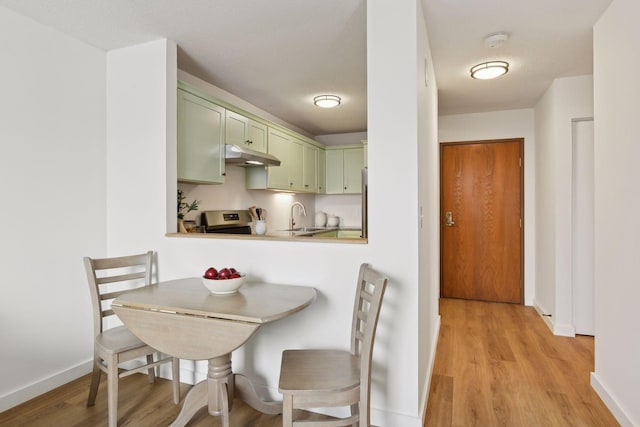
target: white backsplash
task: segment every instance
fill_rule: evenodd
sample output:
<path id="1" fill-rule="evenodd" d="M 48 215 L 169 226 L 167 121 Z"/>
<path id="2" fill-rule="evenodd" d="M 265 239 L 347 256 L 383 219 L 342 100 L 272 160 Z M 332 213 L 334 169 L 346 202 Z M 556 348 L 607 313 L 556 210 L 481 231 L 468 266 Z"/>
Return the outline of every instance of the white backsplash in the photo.
<path id="1" fill-rule="evenodd" d="M 289 220 L 291 213 L 291 204 L 296 201 L 300 202 L 306 207 L 307 217 L 301 216 L 298 208 L 295 209 L 295 216 L 296 226 L 313 226 L 316 212 L 320 211 L 340 217 L 340 226 L 361 227 L 361 195 L 328 195 L 298 194 L 260 190 L 246 190 L 245 185 L 245 169 L 227 164 L 225 184 L 217 185 L 202 185 L 183 183 L 178 183 L 178 188 L 183 190 L 187 204 L 195 199 L 200 202 L 198 211 L 192 211 L 185 215 L 185 220 L 195 220 L 200 224 L 200 212 L 208 210 L 220 210 L 231 209 L 235 210 L 248 209 L 251 205 L 266 209 L 267 230 L 281 230 L 289 228 Z"/>
<path id="2" fill-rule="evenodd" d="M 323 212 L 329 215 L 333 215 L 340 218 L 340 227 L 352 227 L 361 228 L 361 195 L 317 195 L 315 199 L 315 206 L 316 212 Z"/>

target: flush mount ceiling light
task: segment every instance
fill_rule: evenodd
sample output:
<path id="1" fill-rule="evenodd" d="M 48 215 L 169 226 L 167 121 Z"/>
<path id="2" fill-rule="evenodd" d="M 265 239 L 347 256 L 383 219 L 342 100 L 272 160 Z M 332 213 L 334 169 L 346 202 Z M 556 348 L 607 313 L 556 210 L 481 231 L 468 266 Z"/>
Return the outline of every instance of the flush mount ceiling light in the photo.
<path id="1" fill-rule="evenodd" d="M 336 107 L 341 104 L 341 99 L 339 96 L 331 95 L 320 95 L 315 97 L 314 98 L 314 104 L 319 107 L 326 108 L 331 108 Z"/>
<path id="2" fill-rule="evenodd" d="M 504 61 L 491 61 L 489 62 L 481 63 L 471 68 L 470 72 L 472 78 L 485 80 L 486 79 L 491 79 L 496 78 L 505 74 L 508 72 L 509 64 Z"/>

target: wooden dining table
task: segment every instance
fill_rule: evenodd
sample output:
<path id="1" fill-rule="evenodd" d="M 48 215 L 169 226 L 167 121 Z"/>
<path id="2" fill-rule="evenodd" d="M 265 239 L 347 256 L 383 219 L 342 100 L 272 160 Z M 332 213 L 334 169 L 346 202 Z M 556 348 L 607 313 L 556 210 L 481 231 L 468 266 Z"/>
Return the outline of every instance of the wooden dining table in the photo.
<path id="1" fill-rule="evenodd" d="M 315 299 L 316 291 L 313 287 L 259 283 L 246 283 L 236 293 L 225 295 L 211 294 L 201 282 L 200 277 L 162 282 L 123 293 L 112 304 L 112 308 L 128 329 L 146 343 L 161 352 L 178 358 L 192 360 L 208 360 L 207 378 L 190 389 L 185 399 L 181 411 L 170 427 L 184 426 L 202 407 L 208 406 L 208 412 L 212 415 L 221 416 L 223 426 L 229 427 L 229 412 L 234 398 L 240 398 L 256 410 L 269 414 L 278 414 L 282 412 L 282 401 L 265 401 L 258 396 L 253 385 L 247 377 L 232 372 L 231 353 L 241 346 L 264 324 L 287 317 L 305 308 Z"/>

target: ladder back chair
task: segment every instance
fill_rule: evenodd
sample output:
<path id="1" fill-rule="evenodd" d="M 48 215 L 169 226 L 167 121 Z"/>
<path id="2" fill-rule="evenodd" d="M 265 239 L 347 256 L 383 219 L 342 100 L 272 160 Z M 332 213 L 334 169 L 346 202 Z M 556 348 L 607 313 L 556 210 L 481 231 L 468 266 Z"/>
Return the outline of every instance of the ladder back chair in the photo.
<path id="1" fill-rule="evenodd" d="M 321 349 L 297 350 L 285 350 L 282 356 L 279 389 L 283 396 L 283 426 L 314 426 L 351 426 L 370 427 L 370 400 L 372 353 L 382 300 L 387 285 L 388 279 L 364 263 L 360 267 L 354 305 L 350 344 L 350 351 Z M 351 416 L 346 418 L 320 421 L 293 420 L 294 409 L 307 409 L 323 407 L 342 407 L 350 406 Z"/>
<path id="2" fill-rule="evenodd" d="M 154 361 L 155 349 L 147 345 L 130 332 L 124 325 L 105 329 L 105 318 L 116 315 L 111 309 L 111 302 L 125 291 L 151 284 L 153 251 L 149 251 L 143 254 L 97 259 L 87 257 L 83 259 L 89 285 L 93 310 L 94 338 L 94 361 L 87 406 L 94 406 L 102 372 L 107 373 L 108 403 L 108 427 L 117 427 L 118 382 L 120 378 L 147 370 L 150 382 L 155 382 L 155 367 L 168 362 L 172 362 L 173 390 L 173 399 L 176 405 L 179 401 L 179 359 L 171 357 L 158 358 Z M 146 364 L 132 369 L 123 369 L 118 365 L 146 355 Z"/>

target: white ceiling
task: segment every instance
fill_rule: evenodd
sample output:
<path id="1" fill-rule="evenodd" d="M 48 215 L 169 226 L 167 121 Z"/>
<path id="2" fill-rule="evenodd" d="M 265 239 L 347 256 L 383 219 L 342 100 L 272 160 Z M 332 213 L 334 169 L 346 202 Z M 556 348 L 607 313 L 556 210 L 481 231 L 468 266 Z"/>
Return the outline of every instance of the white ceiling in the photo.
<path id="1" fill-rule="evenodd" d="M 1 5 L 104 50 L 109 50 L 162 38 L 172 39 L 177 42 L 179 68 L 228 91 L 314 135 L 366 131 L 366 0 L 325 0 L 321 1 L 275 0 L 192 1 L 160 0 L 0 0 Z M 592 25 L 612 0 L 421 0 L 425 11 L 439 91 L 440 115 L 532 107 L 554 78 L 592 73 Z M 511 65 L 509 74 L 492 81 L 473 81 L 467 72 L 471 66 L 488 59 L 506 59 Z M 330 110 L 313 107 L 312 96 L 326 93 L 342 96 L 342 106 Z M 505 30 L 511 37 L 504 47 L 492 50 L 484 47 L 483 40 L 486 34 Z"/>

